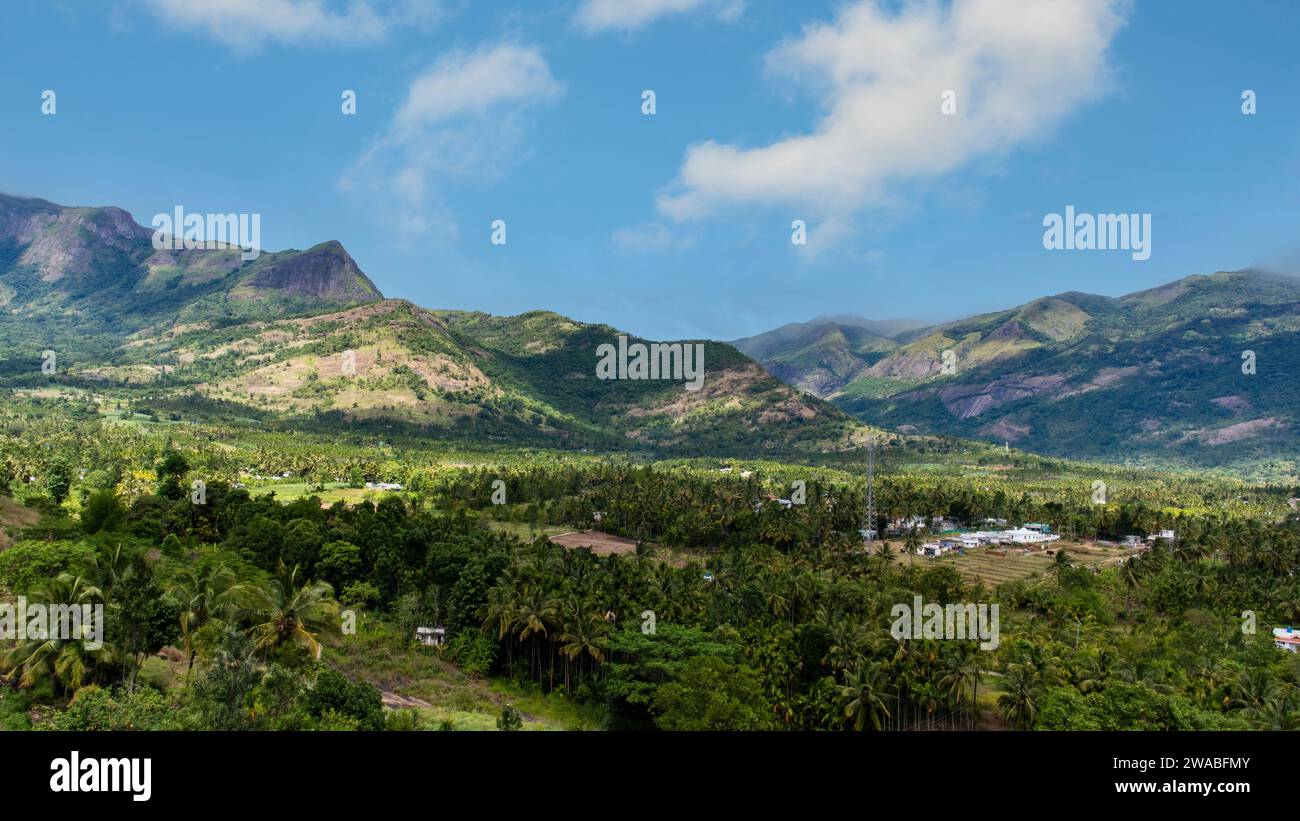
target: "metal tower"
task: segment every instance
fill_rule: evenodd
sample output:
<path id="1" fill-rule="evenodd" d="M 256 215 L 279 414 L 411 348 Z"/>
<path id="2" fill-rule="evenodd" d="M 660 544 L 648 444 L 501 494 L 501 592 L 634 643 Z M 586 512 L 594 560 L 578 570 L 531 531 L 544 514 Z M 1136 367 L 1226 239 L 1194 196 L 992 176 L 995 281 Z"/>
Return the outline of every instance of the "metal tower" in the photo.
<path id="1" fill-rule="evenodd" d="M 874 437 L 869 436 L 867 442 L 866 465 L 866 512 L 865 536 L 868 547 L 875 539 L 875 533 L 877 517 L 874 490 L 875 457 L 874 450 L 875 446 Z"/>

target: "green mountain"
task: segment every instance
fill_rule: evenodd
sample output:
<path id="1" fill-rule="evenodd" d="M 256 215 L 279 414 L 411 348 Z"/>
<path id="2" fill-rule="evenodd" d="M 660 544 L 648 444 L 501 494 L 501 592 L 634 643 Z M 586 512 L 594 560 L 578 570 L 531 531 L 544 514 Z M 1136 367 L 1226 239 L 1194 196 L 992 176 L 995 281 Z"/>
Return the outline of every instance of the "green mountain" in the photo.
<path id="1" fill-rule="evenodd" d="M 765 333 L 737 340 L 731 344 L 744 353 L 762 362 L 773 375 L 807 392 L 827 397 L 860 376 L 888 353 L 898 347 L 897 336 L 923 324 L 912 320 L 898 319 L 877 321 L 851 316 L 826 316 L 803 323 L 791 323 Z"/>
<path id="2" fill-rule="evenodd" d="M 846 448 L 861 426 L 827 403 L 788 387 L 736 349 L 721 342 L 685 341 L 704 346 L 704 379 L 697 391 L 678 380 L 598 379 L 599 346 L 619 344 L 619 331 L 541 311 L 505 318 L 470 312 L 427 310 L 402 300 L 385 299 L 337 241 L 302 251 L 267 252 L 245 262 L 236 248 L 156 251 L 149 232 L 118 208 L 65 208 L 40 200 L 0 197 L 0 336 L 6 343 L 0 364 L 0 386 L 29 390 L 59 386 L 119 395 L 157 409 L 183 410 L 187 420 L 213 414 L 273 424 L 401 429 L 442 439 L 467 439 L 555 447 L 694 453 L 772 453 Z M 40 353 L 56 351 L 57 373 L 42 374 Z"/>
<path id="3" fill-rule="evenodd" d="M 925 328 L 903 331 L 856 360 L 863 365 L 845 381 L 824 378 L 827 373 L 848 374 L 853 364 L 838 370 L 835 357 L 852 350 L 853 339 L 826 325 L 811 345 L 809 334 L 763 350 L 760 361 L 776 375 L 829 401 L 862 420 L 900 430 L 980 438 L 1053 455 L 1119 460 L 1147 455 L 1201 465 L 1224 465 L 1258 459 L 1294 459 L 1300 440 L 1295 408 L 1300 397 L 1300 279 L 1251 270 L 1187 277 L 1160 287 L 1115 298 L 1073 292 L 1040 299 L 1015 308 Z M 1256 373 L 1243 372 L 1249 352 L 1253 352 Z M 944 372 L 944 351 L 951 351 L 951 372 Z"/>
<path id="4" fill-rule="evenodd" d="M 57 350 L 107 353 L 123 335 L 169 323 L 212 320 L 233 322 L 315 312 L 379 300 L 383 296 L 338 242 L 328 242 L 303 251 L 264 252 L 246 261 L 238 248 L 156 250 L 152 230 L 137 224 L 128 213 L 117 207 L 71 208 L 40 200 L 0 195 L 0 308 L 6 321 L 0 323 L 0 342 L 13 351 L 35 340 Z M 36 328 L 41 339 L 26 338 Z"/>

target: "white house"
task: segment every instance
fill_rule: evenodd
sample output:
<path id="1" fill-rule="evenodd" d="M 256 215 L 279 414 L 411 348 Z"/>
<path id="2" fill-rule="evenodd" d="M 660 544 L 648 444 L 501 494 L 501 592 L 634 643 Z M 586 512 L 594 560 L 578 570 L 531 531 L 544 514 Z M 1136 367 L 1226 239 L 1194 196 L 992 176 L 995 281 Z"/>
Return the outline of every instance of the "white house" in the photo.
<path id="1" fill-rule="evenodd" d="M 1300 631 L 1290 627 L 1284 628 L 1274 628 L 1273 632 L 1275 647 L 1281 650 L 1293 653 L 1300 653 Z"/>
<path id="2" fill-rule="evenodd" d="M 952 550 L 948 545 L 936 542 L 929 542 L 921 545 L 918 549 L 918 555 L 923 555 L 929 557 L 936 557 Z"/>
<path id="3" fill-rule="evenodd" d="M 1019 528 L 1000 532 L 1002 541 L 1008 541 L 1018 544 L 1039 544 L 1059 540 L 1060 536 L 1028 528 Z"/>
<path id="4" fill-rule="evenodd" d="M 429 646 L 439 646 L 445 641 L 446 629 L 442 627 L 417 627 L 416 632 L 416 638 L 422 645 Z"/>

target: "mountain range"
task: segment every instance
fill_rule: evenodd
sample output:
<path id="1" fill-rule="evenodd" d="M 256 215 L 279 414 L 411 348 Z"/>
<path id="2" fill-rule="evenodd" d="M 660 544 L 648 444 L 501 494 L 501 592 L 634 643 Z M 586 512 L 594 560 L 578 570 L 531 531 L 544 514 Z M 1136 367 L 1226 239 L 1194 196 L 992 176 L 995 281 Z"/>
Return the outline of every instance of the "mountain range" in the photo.
<path id="1" fill-rule="evenodd" d="M 690 392 L 673 380 L 599 380 L 595 372 L 598 346 L 618 340 L 619 330 L 538 310 L 512 317 L 425 308 L 383 295 L 338 241 L 244 258 L 238 248 L 158 250 L 148 230 L 119 207 L 64 207 L 44 200 L 0 196 L 0 386 L 30 387 L 55 381 L 99 390 L 145 393 L 153 404 L 254 419 L 309 420 L 318 425 L 404 427 L 434 436 L 549 446 L 705 454 L 840 450 L 861 441 L 865 423 L 909 435 L 957 436 L 1072 458 L 1118 461 L 1139 457 L 1201 466 L 1272 462 L 1293 473 L 1299 433 L 1294 407 L 1300 396 L 1300 280 L 1257 270 L 1198 275 L 1116 298 L 1070 291 L 999 311 L 930 326 L 916 320 L 825 316 L 728 343 L 705 341 L 705 388 Z M 56 375 L 40 372 L 42 351 L 59 356 Z"/>
<path id="2" fill-rule="evenodd" d="M 596 377 L 597 349 L 621 336 L 612 326 L 581 323 L 544 310 L 503 318 L 476 312 L 430 310 L 399 299 L 386 299 L 339 242 L 326 242 L 303 251 L 266 252 L 244 261 L 238 248 L 157 250 L 148 230 L 119 208 L 69 208 L 41 200 L 0 196 L 0 385 L 20 388 L 53 383 L 146 396 L 152 408 L 184 409 L 187 418 L 205 414 L 323 426 L 398 428 L 434 437 L 558 447 L 691 453 L 819 451 L 847 448 L 863 428 L 825 401 L 787 386 L 728 344 L 704 341 L 706 378 L 699 391 L 686 391 L 681 380 L 601 380 Z M 41 352 L 56 352 L 57 372 L 41 373 Z"/>
<path id="3" fill-rule="evenodd" d="M 1197 465 L 1225 465 L 1259 460 L 1294 461 L 1297 451 L 1296 403 L 1300 398 L 1300 279 L 1263 271 L 1247 270 L 1186 277 L 1162 286 L 1117 297 L 1070 292 L 1037 299 L 1020 306 L 927 327 L 874 327 L 867 321 L 835 316 L 784 327 L 732 343 L 780 378 L 862 420 L 896 430 L 977 438 L 1053 455 L 1114 460 L 1151 456 Z"/>

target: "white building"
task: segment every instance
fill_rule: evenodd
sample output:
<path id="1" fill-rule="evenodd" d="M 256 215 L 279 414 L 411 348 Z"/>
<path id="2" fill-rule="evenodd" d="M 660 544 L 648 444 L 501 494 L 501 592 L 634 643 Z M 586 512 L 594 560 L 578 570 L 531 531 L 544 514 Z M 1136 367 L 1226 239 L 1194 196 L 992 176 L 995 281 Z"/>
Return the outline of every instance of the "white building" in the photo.
<path id="1" fill-rule="evenodd" d="M 444 627 L 417 627 L 416 632 L 416 638 L 422 645 L 429 646 L 439 646 L 444 642 L 446 631 Z"/>
<path id="2" fill-rule="evenodd" d="M 1045 543 L 1059 540 L 1060 536 L 1033 529 L 1025 528 L 1019 528 L 1001 532 L 1003 539 L 1019 544 L 1034 544 Z"/>
<path id="3" fill-rule="evenodd" d="M 1276 648 L 1293 653 L 1300 653 L 1300 631 L 1290 627 L 1273 629 L 1274 643 Z"/>

